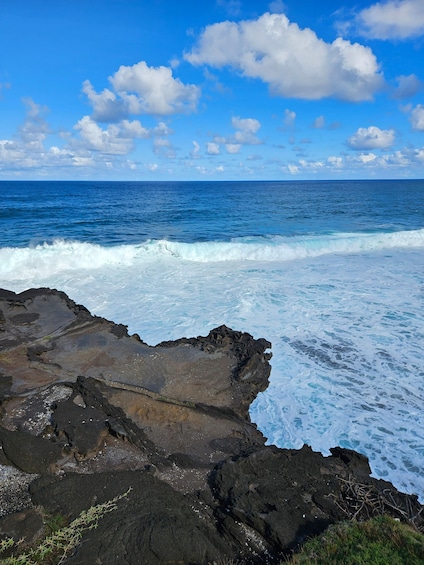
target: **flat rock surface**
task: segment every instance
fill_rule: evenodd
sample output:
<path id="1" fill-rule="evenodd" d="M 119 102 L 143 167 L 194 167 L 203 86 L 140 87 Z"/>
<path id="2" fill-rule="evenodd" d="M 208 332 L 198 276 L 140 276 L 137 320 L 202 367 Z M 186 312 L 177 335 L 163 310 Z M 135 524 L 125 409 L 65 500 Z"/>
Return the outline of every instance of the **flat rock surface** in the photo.
<path id="1" fill-rule="evenodd" d="M 0 535 L 33 538 L 41 530 L 37 507 L 73 519 L 83 510 L 129 491 L 113 513 L 106 515 L 65 562 L 74 564 L 203 563 L 237 561 L 249 563 L 276 562 L 310 536 L 322 532 L 330 523 L 353 516 L 363 518 L 384 511 L 403 519 L 410 518 L 422 526 L 422 513 L 416 498 L 398 493 L 392 485 L 371 478 L 367 459 L 357 453 L 337 448 L 326 458 L 306 446 L 300 450 L 285 450 L 265 445 L 265 439 L 250 421 L 248 407 L 257 394 L 267 388 L 270 371 L 270 342 L 221 326 L 204 337 L 186 338 L 150 347 L 137 336 L 128 335 L 126 327 L 93 315 L 61 292 L 48 289 L 32 289 L 19 294 L 0 289 Z M 356 494 L 366 492 L 371 505 L 364 504 Z"/>

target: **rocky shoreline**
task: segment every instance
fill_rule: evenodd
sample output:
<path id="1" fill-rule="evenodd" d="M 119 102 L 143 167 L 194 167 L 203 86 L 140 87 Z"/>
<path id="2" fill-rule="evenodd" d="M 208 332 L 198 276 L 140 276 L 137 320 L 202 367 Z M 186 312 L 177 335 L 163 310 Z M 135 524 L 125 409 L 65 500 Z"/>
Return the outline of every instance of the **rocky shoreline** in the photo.
<path id="1" fill-rule="evenodd" d="M 117 510 L 103 517 L 98 528 L 87 533 L 66 564 L 125 564 L 204 563 L 237 561 L 248 563 L 277 562 L 311 536 L 321 533 L 332 523 L 350 518 L 363 519 L 383 512 L 422 528 L 424 515 L 416 497 L 400 493 L 388 482 L 371 478 L 367 458 L 352 451 L 335 447 L 327 458 L 305 446 L 299 450 L 287 450 L 265 445 L 265 438 L 250 421 L 248 407 L 259 392 L 266 389 L 270 372 L 270 342 L 222 326 L 211 331 L 209 335 L 149 346 L 136 335 L 128 335 L 126 327 L 95 316 L 61 292 L 49 289 L 32 289 L 19 294 L 0 289 L 0 537 L 35 539 L 41 529 L 40 507 L 51 514 L 60 513 L 72 520 L 83 510 L 129 491 L 128 495 L 119 501 Z"/>

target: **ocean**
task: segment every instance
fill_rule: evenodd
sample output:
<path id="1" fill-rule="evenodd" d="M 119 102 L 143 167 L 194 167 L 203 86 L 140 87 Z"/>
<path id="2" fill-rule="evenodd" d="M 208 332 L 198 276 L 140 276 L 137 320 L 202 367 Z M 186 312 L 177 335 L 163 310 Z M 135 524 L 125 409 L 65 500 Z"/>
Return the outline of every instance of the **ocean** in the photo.
<path id="1" fill-rule="evenodd" d="M 0 182 L 0 287 L 18 292 L 33 286 L 58 288 L 96 314 L 126 325 L 152 345 L 164 340 L 203 335 L 220 324 L 272 341 L 272 369 L 269 388 L 258 396 L 251 408 L 251 418 L 271 443 L 284 448 L 299 448 L 305 443 L 328 456 L 330 448 L 338 445 L 359 451 L 369 458 L 373 476 L 391 481 L 398 489 L 424 498 L 424 181 L 413 180 L 316 182 L 53 182 Z"/>

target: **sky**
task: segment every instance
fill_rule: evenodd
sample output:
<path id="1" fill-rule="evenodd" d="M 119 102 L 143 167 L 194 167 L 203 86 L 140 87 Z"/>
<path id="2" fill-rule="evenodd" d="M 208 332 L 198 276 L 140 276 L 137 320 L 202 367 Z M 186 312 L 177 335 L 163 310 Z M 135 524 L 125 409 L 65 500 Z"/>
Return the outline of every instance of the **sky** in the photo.
<path id="1" fill-rule="evenodd" d="M 272 0 L 195 0 L 0 0 L 0 180 L 271 180 L 424 178 L 424 0 Z"/>

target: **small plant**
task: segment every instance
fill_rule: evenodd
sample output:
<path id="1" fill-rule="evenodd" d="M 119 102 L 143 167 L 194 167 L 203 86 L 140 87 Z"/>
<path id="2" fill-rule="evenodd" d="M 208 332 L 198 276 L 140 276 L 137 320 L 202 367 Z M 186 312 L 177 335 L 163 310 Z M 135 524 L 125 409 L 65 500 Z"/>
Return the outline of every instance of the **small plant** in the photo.
<path id="1" fill-rule="evenodd" d="M 329 527 L 323 534 L 306 542 L 298 554 L 294 555 L 288 562 L 292 565 L 414 565 L 424 565 L 424 535 L 388 516 L 379 516 L 364 522 L 341 522 Z"/>
<path id="2" fill-rule="evenodd" d="M 68 521 L 66 517 L 62 514 L 53 514 L 55 515 L 48 514 L 43 515 L 43 520 L 44 524 L 47 529 L 49 534 L 53 533 L 63 528 L 68 525 Z"/>
<path id="3" fill-rule="evenodd" d="M 46 524 L 51 533 L 33 548 L 20 552 L 19 549 L 22 544 L 22 540 L 17 542 L 11 538 L 7 538 L 0 541 L 0 554 L 15 548 L 17 551 L 16 555 L 0 559 L 0 565 L 58 565 L 78 546 L 81 541 L 83 533 L 98 526 L 98 522 L 104 515 L 117 509 L 117 502 L 128 495 L 131 488 L 124 493 L 102 504 L 90 507 L 88 510 L 82 511 L 78 517 L 67 525 L 64 517 L 60 515 L 56 515 L 48 518 Z"/>

